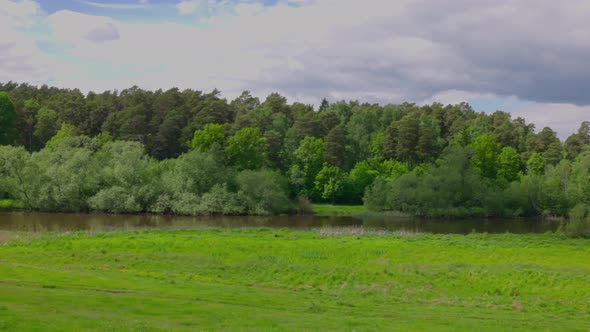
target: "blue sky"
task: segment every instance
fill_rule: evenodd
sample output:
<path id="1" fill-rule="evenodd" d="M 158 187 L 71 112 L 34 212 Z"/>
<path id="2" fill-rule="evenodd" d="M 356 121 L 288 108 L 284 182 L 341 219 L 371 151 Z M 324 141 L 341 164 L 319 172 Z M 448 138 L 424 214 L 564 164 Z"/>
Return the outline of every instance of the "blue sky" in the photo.
<path id="1" fill-rule="evenodd" d="M 190 17 L 182 17 L 178 15 L 176 7 L 178 1 L 170 0 L 151 0 L 147 3 L 143 3 L 139 1 L 113 1 L 95 0 L 91 1 L 73 0 L 56 0 L 52 1 L 44 1 L 40 2 L 41 7 L 46 13 L 51 14 L 63 10 L 68 10 L 91 15 L 107 16 L 122 20 L 129 21 L 155 22 L 170 21 L 181 22 L 187 24 L 195 23 Z"/>
<path id="2" fill-rule="evenodd" d="M 124 1 L 106 0 L 52 0 L 50 1 L 40 1 L 41 8 L 47 13 L 50 14 L 63 10 L 68 10 L 86 14 L 94 15 L 107 16 L 123 20 L 149 22 L 155 22 L 172 21 L 187 24 L 195 24 L 194 20 L 189 17 L 184 17 L 178 14 L 176 6 L 180 1 L 174 0 Z M 247 2 L 254 2 L 262 4 L 265 6 L 272 6 L 276 4 L 278 0 L 261 0 L 259 1 L 244 1 Z M 232 2 L 237 3 L 241 1 L 237 0 Z"/>
<path id="3" fill-rule="evenodd" d="M 292 100 L 316 105 L 324 96 L 331 101 L 346 99 L 383 103 L 417 102 L 470 103 L 477 111 L 505 110 L 534 122 L 540 128 L 550 125 L 563 138 L 575 131 L 581 122 L 590 119 L 590 43 L 590 3 L 585 0 L 554 1 L 546 0 L 498 0 L 485 2 L 461 0 L 257 0 L 50 0 L 0 0 L 0 29 L 4 32 L 0 44 L 0 81 L 14 81 L 99 91 L 125 88 L 134 85 L 149 89 L 177 87 L 209 91 L 217 88 L 229 99 L 247 90 L 262 98 L 272 92 L 279 92 Z"/>

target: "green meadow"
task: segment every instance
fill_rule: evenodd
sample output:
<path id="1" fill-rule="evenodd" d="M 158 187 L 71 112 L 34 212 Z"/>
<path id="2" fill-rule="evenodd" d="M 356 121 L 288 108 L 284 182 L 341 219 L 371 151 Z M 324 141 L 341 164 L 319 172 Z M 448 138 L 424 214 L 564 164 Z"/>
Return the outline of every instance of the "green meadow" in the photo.
<path id="1" fill-rule="evenodd" d="M 552 234 L 501 234 L 439 235 L 388 233 L 352 228 L 326 228 L 313 231 L 262 229 L 207 229 L 176 231 L 152 230 L 31 234 L 0 232 L 0 331 L 169 331 L 173 330 L 382 331 L 475 331 L 590 331 L 590 247 L 587 239 L 574 239 Z"/>
<path id="2" fill-rule="evenodd" d="M 313 214 L 321 216 L 348 216 L 363 215 L 367 214 L 366 208 L 362 205 L 342 205 L 320 204 L 313 204 L 312 206 Z"/>

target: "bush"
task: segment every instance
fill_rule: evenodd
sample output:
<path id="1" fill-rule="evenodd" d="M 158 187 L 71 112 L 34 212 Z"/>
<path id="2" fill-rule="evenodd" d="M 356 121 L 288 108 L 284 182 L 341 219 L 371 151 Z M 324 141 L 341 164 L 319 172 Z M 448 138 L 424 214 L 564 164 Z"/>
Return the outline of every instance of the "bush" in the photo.
<path id="1" fill-rule="evenodd" d="M 277 172 L 265 170 L 255 171 L 246 170 L 238 174 L 237 181 L 239 192 L 240 200 L 244 203 L 247 213 L 253 215 L 267 215 L 288 212 L 292 207 L 291 203 L 288 197 L 287 181 Z"/>
<path id="2" fill-rule="evenodd" d="M 149 207 L 148 211 L 153 213 L 164 214 L 172 212 L 172 207 L 173 201 L 172 197 L 168 194 L 163 194 L 159 195 L 155 202 Z"/>
<path id="3" fill-rule="evenodd" d="M 113 213 L 125 213 L 140 212 L 142 209 L 135 199 L 133 195 L 129 194 L 125 188 L 115 186 L 110 188 L 101 190 L 95 195 L 88 200 L 90 207 L 95 210 Z"/>
<path id="4" fill-rule="evenodd" d="M 198 207 L 199 214 L 208 214 L 235 215 L 244 214 L 245 208 L 239 200 L 238 195 L 229 191 L 226 184 L 220 185 L 218 184 L 213 187 L 211 191 L 205 194 L 201 197 L 201 201 Z"/>
<path id="5" fill-rule="evenodd" d="M 298 196 L 297 199 L 297 207 L 298 213 L 303 214 L 313 214 L 314 212 L 313 207 L 311 202 L 307 197 L 303 196 Z"/>
<path id="6" fill-rule="evenodd" d="M 171 209 L 175 214 L 190 215 L 196 215 L 200 214 L 199 206 L 200 202 L 200 198 L 196 194 L 187 192 L 183 192 L 175 195 L 171 205 Z"/>
<path id="7" fill-rule="evenodd" d="M 577 237 L 579 236 L 586 237 L 590 236 L 590 209 L 587 205 L 583 204 L 579 204 L 569 211 L 569 220 L 559 228 L 565 234 L 569 236 L 573 236 Z"/>

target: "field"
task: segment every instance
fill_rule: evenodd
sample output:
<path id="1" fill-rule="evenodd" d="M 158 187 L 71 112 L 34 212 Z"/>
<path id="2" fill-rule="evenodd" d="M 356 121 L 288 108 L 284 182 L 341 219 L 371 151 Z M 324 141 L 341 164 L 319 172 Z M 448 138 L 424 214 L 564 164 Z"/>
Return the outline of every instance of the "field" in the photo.
<path id="1" fill-rule="evenodd" d="M 363 205 L 341 205 L 319 204 L 313 204 L 312 207 L 314 214 L 321 216 L 350 216 L 366 214 L 368 212 Z"/>
<path id="2" fill-rule="evenodd" d="M 145 230 L 96 233 L 26 234 L 0 233 L 0 311 L 0 330 L 14 331 L 27 330 L 58 331 L 96 330 L 101 331 L 240 330 L 301 330 L 386 331 L 394 330 L 491 331 L 586 331 L 590 330 L 590 241 L 583 239 L 571 239 L 551 234 L 512 235 L 508 234 L 432 235 L 382 233 L 353 228 L 343 230 L 328 228 L 309 232 L 265 229 L 209 229 L 182 231 Z"/>
<path id="3" fill-rule="evenodd" d="M 22 209 L 25 207 L 23 203 L 15 200 L 7 199 L 0 199 L 0 211 L 6 210 L 7 211 L 17 210 Z"/>

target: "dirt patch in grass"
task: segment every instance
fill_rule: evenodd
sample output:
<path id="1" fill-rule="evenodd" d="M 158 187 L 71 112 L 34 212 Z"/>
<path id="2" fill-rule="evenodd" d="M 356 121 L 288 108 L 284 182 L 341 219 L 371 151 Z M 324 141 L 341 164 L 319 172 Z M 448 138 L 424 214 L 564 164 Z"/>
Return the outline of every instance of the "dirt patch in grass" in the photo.
<path id="1" fill-rule="evenodd" d="M 2 244 L 7 242 L 11 239 L 15 237 L 15 236 L 13 233 L 4 231 L 0 231 L 0 244 Z"/>

